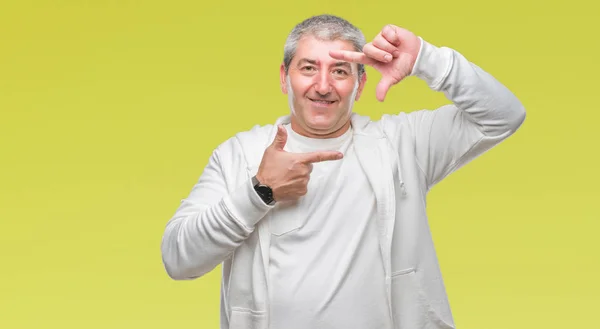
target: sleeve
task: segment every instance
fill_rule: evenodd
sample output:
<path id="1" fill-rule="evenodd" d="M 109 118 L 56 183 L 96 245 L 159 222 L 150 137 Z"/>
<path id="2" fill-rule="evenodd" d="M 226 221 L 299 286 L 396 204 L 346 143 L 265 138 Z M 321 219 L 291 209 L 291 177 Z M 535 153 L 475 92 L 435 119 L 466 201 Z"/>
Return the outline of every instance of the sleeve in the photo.
<path id="1" fill-rule="evenodd" d="M 229 193 L 225 182 L 224 173 L 217 149 L 213 153 L 206 167 L 188 197 L 183 200 L 173 216 L 168 222 L 165 229 L 161 246 L 162 258 L 166 271 L 170 277 L 176 280 L 188 280 L 198 278 L 209 272 L 230 256 L 233 251 L 247 239 L 254 230 L 256 225 L 267 213 L 273 207 L 265 204 L 255 192 L 250 179 Z"/>
<path id="2" fill-rule="evenodd" d="M 469 61 L 455 50 L 445 47 L 439 48 L 421 39 L 421 48 L 411 74 L 425 81 L 432 90 L 442 92 L 453 103 L 433 110 L 423 110 L 412 112 L 407 115 L 414 139 L 417 161 L 426 176 L 428 190 L 450 174 L 498 144 L 514 133 L 523 124 L 525 117 L 524 107 L 514 94 L 488 73 Z"/>

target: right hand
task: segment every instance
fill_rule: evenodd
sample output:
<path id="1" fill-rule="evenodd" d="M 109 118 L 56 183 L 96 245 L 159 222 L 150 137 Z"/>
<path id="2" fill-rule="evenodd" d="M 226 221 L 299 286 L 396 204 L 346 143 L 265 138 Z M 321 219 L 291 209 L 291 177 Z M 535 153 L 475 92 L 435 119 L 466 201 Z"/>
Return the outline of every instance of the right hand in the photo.
<path id="1" fill-rule="evenodd" d="M 273 198 L 278 202 L 296 200 L 307 193 L 307 187 L 313 167 L 311 163 L 343 159 L 343 153 L 335 151 L 325 151 L 306 153 L 291 153 L 284 151 L 284 147 L 287 141 L 287 130 L 279 124 L 277 133 L 272 144 L 266 149 L 257 173 L 257 178 L 261 183 L 270 187 L 273 191 Z"/>

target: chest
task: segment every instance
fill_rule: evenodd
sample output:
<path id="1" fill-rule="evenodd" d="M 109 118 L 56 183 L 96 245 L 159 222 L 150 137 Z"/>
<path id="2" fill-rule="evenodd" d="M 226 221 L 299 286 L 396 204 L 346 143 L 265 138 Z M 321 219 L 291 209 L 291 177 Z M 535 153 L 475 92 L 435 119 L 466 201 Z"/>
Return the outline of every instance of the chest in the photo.
<path id="1" fill-rule="evenodd" d="M 346 148 L 344 159 L 337 161 L 315 163 L 308 185 L 306 195 L 294 202 L 277 204 L 271 213 L 270 220 L 270 231 L 276 238 L 293 233 L 300 239 L 307 239 L 322 234 L 340 234 L 357 226 L 361 226 L 366 220 L 373 219 L 376 205 L 376 199 L 368 180 L 360 165 L 353 148 Z"/>

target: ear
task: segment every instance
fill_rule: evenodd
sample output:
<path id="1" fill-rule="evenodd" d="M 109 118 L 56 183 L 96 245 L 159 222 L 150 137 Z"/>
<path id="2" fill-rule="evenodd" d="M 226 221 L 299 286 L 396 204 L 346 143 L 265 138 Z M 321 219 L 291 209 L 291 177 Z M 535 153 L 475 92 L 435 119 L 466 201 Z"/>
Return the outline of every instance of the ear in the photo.
<path id="1" fill-rule="evenodd" d="M 287 89 L 286 76 L 284 64 L 282 63 L 280 67 L 280 84 L 283 95 L 288 93 Z"/>
<path id="2" fill-rule="evenodd" d="M 357 92 L 355 99 L 355 101 L 358 101 L 361 95 L 367 80 L 367 74 L 365 70 L 359 82 L 359 84 Z"/>

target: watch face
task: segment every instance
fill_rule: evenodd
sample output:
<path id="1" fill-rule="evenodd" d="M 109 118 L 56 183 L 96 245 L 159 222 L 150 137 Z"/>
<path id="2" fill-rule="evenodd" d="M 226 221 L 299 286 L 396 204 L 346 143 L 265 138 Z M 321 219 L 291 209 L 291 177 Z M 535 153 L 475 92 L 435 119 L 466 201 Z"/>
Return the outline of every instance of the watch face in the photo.
<path id="1" fill-rule="evenodd" d="M 265 196 L 270 198 L 272 197 L 272 193 L 270 188 L 266 186 L 262 185 L 258 185 L 257 188 L 260 193 Z"/>
<path id="2" fill-rule="evenodd" d="M 262 196 L 266 203 L 269 203 L 273 201 L 272 190 L 268 187 L 264 185 L 257 185 L 256 188 L 257 192 Z"/>

